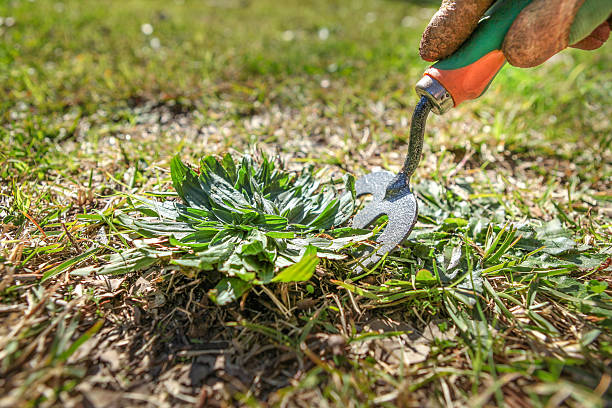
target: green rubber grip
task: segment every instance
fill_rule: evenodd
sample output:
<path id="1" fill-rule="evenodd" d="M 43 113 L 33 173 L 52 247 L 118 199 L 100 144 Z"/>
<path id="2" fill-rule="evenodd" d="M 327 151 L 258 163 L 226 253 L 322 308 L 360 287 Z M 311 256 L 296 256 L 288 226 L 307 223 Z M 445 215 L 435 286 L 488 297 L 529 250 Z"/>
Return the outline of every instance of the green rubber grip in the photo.
<path id="1" fill-rule="evenodd" d="M 461 46 L 458 50 L 450 56 L 434 64 L 433 67 L 442 70 L 452 70 L 468 66 L 494 50 L 501 50 L 505 35 L 518 15 L 532 0 L 498 0 L 489 8 L 473 33 Z"/>

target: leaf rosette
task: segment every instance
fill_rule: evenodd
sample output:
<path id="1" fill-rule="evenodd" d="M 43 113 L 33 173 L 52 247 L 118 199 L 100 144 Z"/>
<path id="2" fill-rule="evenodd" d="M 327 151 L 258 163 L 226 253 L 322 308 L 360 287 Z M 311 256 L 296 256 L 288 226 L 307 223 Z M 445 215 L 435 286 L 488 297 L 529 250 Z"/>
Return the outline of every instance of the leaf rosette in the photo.
<path id="1" fill-rule="evenodd" d="M 168 241 L 164 252 L 152 247 L 137 248 L 110 256 L 106 264 L 95 269 L 97 274 L 123 273 L 148 267 L 160 259 L 171 258 L 171 263 L 199 271 L 218 271 L 222 278 L 209 294 L 214 301 L 223 305 L 236 299 L 251 287 L 276 281 L 293 282 L 309 280 L 321 258 L 343 258 L 339 251 L 370 236 L 348 228 L 340 228 L 353 214 L 355 207 L 354 178 L 350 175 L 344 176 L 341 194 L 333 180 L 325 183 L 319 181 L 313 167 L 309 166 L 298 172 L 287 171 L 281 162 L 264 156 L 258 161 L 250 156 L 244 156 L 237 164 L 228 153 L 221 161 L 212 156 L 203 157 L 197 171 L 185 165 L 177 156 L 171 161 L 171 175 L 174 188 L 183 202 L 167 200 L 161 201 L 139 196 L 131 197 L 132 209 L 117 216 L 119 223 L 146 238 L 162 238 Z M 92 272 L 91 267 L 74 272 L 78 274 Z M 124 259 L 130 259 L 132 267 L 126 267 Z"/>

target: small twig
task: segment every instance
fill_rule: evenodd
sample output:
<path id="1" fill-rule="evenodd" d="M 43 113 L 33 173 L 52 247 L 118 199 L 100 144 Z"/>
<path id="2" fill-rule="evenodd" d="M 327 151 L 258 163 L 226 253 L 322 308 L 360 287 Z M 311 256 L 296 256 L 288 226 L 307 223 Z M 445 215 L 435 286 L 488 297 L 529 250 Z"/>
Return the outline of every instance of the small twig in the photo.
<path id="1" fill-rule="evenodd" d="M 179 357 L 195 357 L 203 355 L 218 355 L 223 353 L 225 351 L 222 349 L 207 349 L 205 350 L 183 350 L 179 351 L 176 355 Z"/>
<path id="2" fill-rule="evenodd" d="M 23 242 L 19 242 L 11 251 L 8 258 L 8 261 L 14 265 L 16 265 L 21 262 L 23 251 L 24 246 L 25 246 Z"/>
<path id="3" fill-rule="evenodd" d="M 343 333 L 346 337 L 347 333 L 347 327 L 346 320 L 344 312 L 344 310 L 337 295 L 333 294 L 331 294 L 332 300 L 333 298 L 338 307 L 340 314 L 341 324 Z"/>
<path id="4" fill-rule="evenodd" d="M 4 276 L 0 281 L 0 292 L 5 290 L 4 289 L 7 287 L 13 282 L 15 269 L 14 267 L 6 267 L 6 272 Z"/>
<path id="5" fill-rule="evenodd" d="M 608 373 L 604 372 L 602 375 L 598 385 L 597 386 L 594 391 L 594 393 L 598 395 L 603 397 L 603 396 L 609 388 L 612 381 L 612 377 Z"/>
<path id="6" fill-rule="evenodd" d="M 466 153 L 460 162 L 448 173 L 447 177 L 450 179 L 462 169 L 470 158 L 473 156 L 474 152 L 475 151 L 471 151 Z"/>
<path id="7" fill-rule="evenodd" d="M 244 311 L 246 300 L 246 299 L 248 295 L 249 291 L 247 291 L 242 295 L 240 303 L 240 310 L 243 311 Z"/>
<path id="8" fill-rule="evenodd" d="M 273 302 L 281 311 L 286 317 L 290 317 L 292 315 L 289 311 L 285 306 L 268 288 L 264 286 L 260 286 L 264 293 L 265 293 L 270 297 Z"/>
<path id="9" fill-rule="evenodd" d="M 136 357 L 137 356 L 145 352 L 147 348 L 151 345 L 159 338 L 159 334 L 155 334 L 138 350 L 135 353 Z"/>
<path id="10" fill-rule="evenodd" d="M 61 225 L 66 235 L 73 246 L 77 251 L 80 254 L 82 252 L 80 247 L 77 243 L 72 236 L 72 235 L 67 228 L 64 221 L 61 221 Z"/>
<path id="11" fill-rule="evenodd" d="M 46 234 L 44 231 L 35 219 L 26 212 L 25 211 L 21 211 L 23 215 L 31 221 L 37 228 L 41 233 L 43 237 L 43 238 L 47 238 Z"/>
<path id="12" fill-rule="evenodd" d="M 23 310 L 27 307 L 21 304 L 10 305 L 6 305 L 0 304 L 0 313 L 9 313 Z"/>
<path id="13" fill-rule="evenodd" d="M 196 285 L 203 281 L 201 280 L 203 279 L 196 279 L 196 280 L 189 282 L 174 289 L 174 292 L 177 293 L 190 286 Z"/>
<path id="14" fill-rule="evenodd" d="M 355 310 L 360 317 L 363 313 L 358 306 L 354 297 L 351 291 L 347 289 L 346 290 L 352 305 Z"/>

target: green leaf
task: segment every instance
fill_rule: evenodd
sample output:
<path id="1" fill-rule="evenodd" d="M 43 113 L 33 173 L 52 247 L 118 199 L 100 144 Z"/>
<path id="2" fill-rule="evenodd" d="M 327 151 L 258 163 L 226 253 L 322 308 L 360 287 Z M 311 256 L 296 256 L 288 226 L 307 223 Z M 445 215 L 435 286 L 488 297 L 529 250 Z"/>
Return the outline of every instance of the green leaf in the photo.
<path id="1" fill-rule="evenodd" d="M 309 244 L 306 249 L 300 261 L 288 267 L 283 270 L 270 281 L 275 282 L 299 282 L 308 281 L 314 273 L 315 269 L 319 262 L 317 255 L 317 248 Z"/>
<path id="2" fill-rule="evenodd" d="M 276 231 L 270 231 L 265 233 L 265 235 L 271 238 L 278 239 L 290 239 L 295 237 L 297 233 L 292 232 Z"/>
<path id="3" fill-rule="evenodd" d="M 104 323 L 104 319 L 100 319 L 90 328 L 82 335 L 68 347 L 69 348 L 59 355 L 58 360 L 62 362 L 66 362 L 71 355 L 84 343 L 94 335 L 98 332 Z"/>
<path id="4" fill-rule="evenodd" d="M 250 242 L 249 242 L 242 245 L 242 248 L 241 253 L 243 256 L 252 255 L 256 255 L 264 252 L 264 248 L 265 242 L 255 240 Z"/>
<path id="5" fill-rule="evenodd" d="M 432 282 L 436 282 L 436 278 L 433 276 L 431 272 L 425 269 L 422 269 L 417 272 L 415 279 L 418 282 L 424 282 L 428 283 Z"/>
<path id="6" fill-rule="evenodd" d="M 197 267 L 202 270 L 213 270 L 218 267 L 228 259 L 233 253 L 236 246 L 236 243 L 231 240 L 225 240 L 227 241 L 220 242 L 215 245 L 211 245 L 203 251 L 197 252 L 192 256 L 188 256 L 189 264 L 185 264 L 179 259 L 172 260 L 172 263 L 179 265 L 184 264 L 182 265 L 189 266 L 194 265 L 193 258 L 198 259 Z"/>
<path id="7" fill-rule="evenodd" d="M 225 305 L 236 300 L 250 288 L 251 284 L 240 279 L 234 278 L 225 278 L 218 283 L 215 288 L 209 291 L 208 294 L 211 300 L 218 305 Z"/>
<path id="8" fill-rule="evenodd" d="M 69 260 L 64 262 L 57 266 L 44 273 L 41 282 L 43 282 L 53 277 L 54 277 L 68 269 L 72 266 L 77 264 L 87 259 L 92 256 L 102 248 L 96 246 Z"/>
<path id="9" fill-rule="evenodd" d="M 288 220 L 283 217 L 275 215 L 264 214 L 261 221 L 256 224 L 258 226 L 263 228 L 267 230 L 279 231 L 286 230 L 288 226 Z"/>
<path id="10" fill-rule="evenodd" d="M 590 292 L 597 293 L 597 294 L 602 293 L 607 289 L 608 285 L 606 282 L 595 280 L 590 280 L 587 285 L 587 288 Z"/>
<path id="11" fill-rule="evenodd" d="M 468 225 L 468 220 L 462 218 L 458 218 L 450 217 L 452 218 L 448 218 L 443 221 L 443 230 L 446 231 L 453 231 L 457 229 L 465 226 Z"/>
<path id="12" fill-rule="evenodd" d="M 544 247 L 543 251 L 548 254 L 553 255 L 560 255 L 576 248 L 576 243 L 571 237 L 571 233 L 564 227 L 559 219 L 554 219 L 536 227 L 526 226 L 517 230 L 522 234 L 523 238 L 518 242 L 518 246 L 530 250 L 535 250 L 541 247 Z"/>
<path id="13" fill-rule="evenodd" d="M 115 275 L 128 273 L 143 270 L 157 262 L 163 259 L 168 258 L 173 254 L 169 251 L 161 251 L 149 248 L 134 248 L 123 252 L 115 253 L 102 257 L 106 264 L 99 266 L 91 266 L 74 270 L 70 275 L 81 276 L 86 276 L 94 273 L 98 275 Z"/>
<path id="14" fill-rule="evenodd" d="M 597 329 L 594 329 L 584 334 L 580 340 L 580 343 L 582 347 L 586 347 L 594 341 L 601 335 L 602 331 Z"/>
<path id="15" fill-rule="evenodd" d="M 226 153 L 223 158 L 223 166 L 225 169 L 227 173 L 230 180 L 235 181 L 236 177 L 236 167 L 234 161 L 229 153 Z"/>
<path id="16" fill-rule="evenodd" d="M 177 155 L 171 161 L 171 176 L 173 183 L 175 189 L 179 195 L 184 200 L 186 200 L 186 195 L 183 188 L 186 182 L 191 171 L 186 165 L 185 166 Z"/>
<path id="17" fill-rule="evenodd" d="M 333 201 L 329 202 L 323 211 L 318 215 L 316 219 L 308 224 L 310 227 L 320 229 L 326 229 L 332 226 L 339 207 L 339 200 L 335 199 Z"/>

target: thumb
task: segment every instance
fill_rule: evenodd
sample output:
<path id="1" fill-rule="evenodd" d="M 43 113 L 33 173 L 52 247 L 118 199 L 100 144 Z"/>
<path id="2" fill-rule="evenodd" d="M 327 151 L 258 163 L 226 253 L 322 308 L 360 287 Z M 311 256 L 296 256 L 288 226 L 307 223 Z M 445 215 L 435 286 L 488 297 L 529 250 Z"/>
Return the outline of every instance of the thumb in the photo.
<path id="1" fill-rule="evenodd" d="M 443 0 L 441 7 L 434 15 L 425 30 L 420 43 L 419 52 L 422 58 L 427 61 L 435 61 L 450 56 L 467 39 L 477 26 L 479 20 L 494 0 Z"/>

